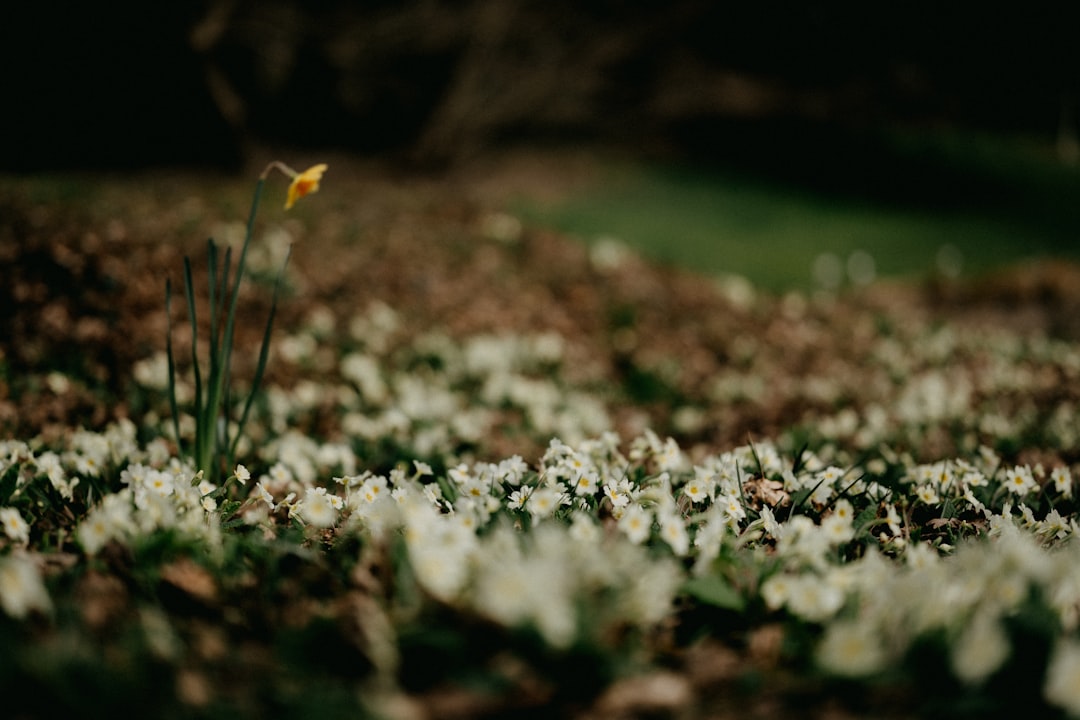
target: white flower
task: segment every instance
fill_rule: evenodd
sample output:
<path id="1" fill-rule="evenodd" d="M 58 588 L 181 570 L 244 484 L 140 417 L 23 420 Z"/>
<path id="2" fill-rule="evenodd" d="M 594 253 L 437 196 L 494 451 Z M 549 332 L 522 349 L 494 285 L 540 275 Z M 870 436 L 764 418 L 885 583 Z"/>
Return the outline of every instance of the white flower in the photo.
<path id="1" fill-rule="evenodd" d="M 512 486 L 519 486 L 524 475 L 528 470 L 528 466 L 520 456 L 515 455 L 507 459 L 503 460 L 498 464 L 497 471 L 500 478 Z"/>
<path id="2" fill-rule="evenodd" d="M 902 529 L 901 525 L 902 519 L 895 505 L 889 504 L 886 508 L 886 521 L 891 533 L 895 536 L 899 537 L 902 533 Z"/>
<path id="3" fill-rule="evenodd" d="M 974 496 L 970 488 L 965 488 L 963 496 L 964 500 L 968 502 L 975 510 L 985 513 L 986 511 L 986 506 Z"/>
<path id="4" fill-rule="evenodd" d="M 1080 643 L 1076 640 L 1063 640 L 1058 643 L 1050 659 L 1043 691 L 1047 701 L 1064 709 L 1073 716 L 1080 716 Z"/>
<path id="5" fill-rule="evenodd" d="M 689 536 L 685 524 L 680 516 L 674 513 L 664 513 L 660 519 L 660 536 L 672 549 L 675 554 L 681 556 L 686 555 L 689 549 Z"/>
<path id="6" fill-rule="evenodd" d="M 463 463 L 447 470 L 447 475 L 456 485 L 461 486 L 465 485 L 473 477 L 467 464 Z"/>
<path id="7" fill-rule="evenodd" d="M 844 602 L 844 594 L 834 585 L 824 579 L 813 574 L 805 574 L 792 579 L 790 593 L 787 602 L 788 609 L 794 614 L 806 620 L 813 622 L 819 622 L 829 619 L 840 609 Z"/>
<path id="8" fill-rule="evenodd" d="M 272 513 L 276 508 L 273 496 L 266 488 L 261 480 L 254 485 L 254 490 L 255 495 L 266 504 Z"/>
<path id="9" fill-rule="evenodd" d="M 760 592 L 767 606 L 772 610 L 776 610 L 784 606 L 788 601 L 793 589 L 792 577 L 784 574 L 776 574 L 771 576 L 762 584 Z"/>
<path id="10" fill-rule="evenodd" d="M 979 487 L 988 485 L 989 483 L 988 479 L 980 471 L 973 469 L 966 472 L 962 477 L 962 485 L 969 487 Z"/>
<path id="11" fill-rule="evenodd" d="M 523 486 L 510 493 L 507 504 L 507 508 L 514 510 L 523 508 L 532 492 L 532 486 Z M 431 487 L 430 485 L 425 487 Z"/>
<path id="12" fill-rule="evenodd" d="M 172 475 L 166 472 L 151 470 L 147 475 L 143 484 L 143 487 L 159 495 L 168 496 L 174 492 L 174 484 Z"/>
<path id="13" fill-rule="evenodd" d="M 91 511 L 80 523 L 76 531 L 76 535 L 80 544 L 88 555 L 94 555 L 111 540 L 121 537 L 123 532 L 105 506 L 101 506 Z M 114 495 L 107 498 L 118 497 Z"/>
<path id="14" fill-rule="evenodd" d="M 481 612 L 504 625 L 513 626 L 523 621 L 529 614 L 534 602 L 532 595 L 539 590 L 542 594 L 546 594 L 543 587 L 535 583 L 534 568 L 527 566 L 520 557 L 509 561 L 495 561 L 485 564 L 477 583 L 476 596 L 476 603 Z"/>
<path id="15" fill-rule="evenodd" d="M 746 517 L 746 512 L 741 500 L 736 494 L 726 493 L 717 499 L 717 505 L 721 507 L 727 516 L 729 522 L 733 527 L 738 525 L 738 522 Z"/>
<path id="16" fill-rule="evenodd" d="M 760 513 L 762 522 L 765 530 L 772 538 L 777 540 L 781 538 L 783 534 L 783 526 L 776 520 L 773 512 L 768 506 L 762 506 Z"/>
<path id="17" fill-rule="evenodd" d="M 598 542 L 601 536 L 600 529 L 589 513 L 579 511 L 574 513 L 572 517 L 572 521 L 568 531 L 569 536 L 577 543 L 582 545 L 586 545 Z"/>
<path id="18" fill-rule="evenodd" d="M 854 509 L 850 501 L 846 499 L 840 499 L 833 505 L 833 515 L 849 523 L 853 523 L 855 515 Z"/>
<path id="19" fill-rule="evenodd" d="M 595 470 L 588 469 L 579 474 L 573 484 L 575 494 L 581 496 L 592 496 L 595 492 L 599 484 L 599 476 Z"/>
<path id="20" fill-rule="evenodd" d="M 434 596 L 445 601 L 451 600 L 459 594 L 468 579 L 468 566 L 469 554 L 458 544 L 442 544 L 430 542 L 409 542 L 410 564 L 420 585 Z"/>
<path id="21" fill-rule="evenodd" d="M 1008 638 L 998 619 L 986 610 L 977 613 L 951 648 L 951 664 L 956 677 L 969 684 L 980 683 L 1001 667 L 1009 655 L 1010 647 Z"/>
<path id="22" fill-rule="evenodd" d="M 805 515 L 796 515 L 784 523 L 782 537 L 778 540 L 777 549 L 781 556 L 795 558 L 816 567 L 823 567 L 826 563 L 825 557 L 830 551 L 829 543 L 820 527 Z"/>
<path id="23" fill-rule="evenodd" d="M 570 498 L 562 489 L 561 485 L 554 486 L 543 486 L 532 492 L 527 501 L 527 508 L 534 519 L 538 519 L 552 516 L 558 508 L 570 502 Z"/>
<path id="24" fill-rule="evenodd" d="M 619 481 L 605 483 L 603 487 L 604 493 L 611 502 L 614 508 L 622 508 L 628 505 L 633 496 L 633 491 L 629 480 L 624 479 Z"/>
<path id="25" fill-rule="evenodd" d="M 16 508 L 5 507 L 0 509 L 0 522 L 3 526 L 4 531 L 8 538 L 17 542 L 25 544 L 29 541 L 29 526 Z"/>
<path id="26" fill-rule="evenodd" d="M 1069 524 L 1056 508 L 1048 512 L 1044 520 L 1039 525 L 1037 532 L 1039 535 L 1047 539 L 1063 539 L 1069 535 Z"/>
<path id="27" fill-rule="evenodd" d="M 936 505 L 941 501 L 935 489 L 929 482 L 918 487 L 916 491 L 916 497 L 926 505 Z"/>
<path id="28" fill-rule="evenodd" d="M 1020 497 L 1038 488 L 1038 486 L 1029 467 L 1025 466 L 1016 466 L 1006 472 L 1006 480 L 1005 484 L 1008 489 Z"/>
<path id="29" fill-rule="evenodd" d="M 850 513 L 845 518 L 844 514 L 835 511 L 822 521 L 821 525 L 822 533 L 831 545 L 838 545 L 850 541 L 854 536 L 854 530 Z"/>
<path id="30" fill-rule="evenodd" d="M 619 604 L 624 614 L 629 620 L 643 624 L 653 624 L 670 615 L 674 598 L 685 577 L 676 563 L 648 560 L 640 556 L 631 556 L 625 572 L 629 573 L 627 591 L 620 599 Z"/>
<path id="31" fill-rule="evenodd" d="M 244 465 L 238 464 L 233 472 L 235 477 L 241 485 L 246 485 L 246 482 L 251 478 L 250 472 Z"/>
<path id="32" fill-rule="evenodd" d="M 887 658 L 876 629 L 868 624 L 851 621 L 830 623 L 817 650 L 817 661 L 822 667 L 833 674 L 850 677 L 865 677 L 880 671 L 885 665 Z"/>
<path id="33" fill-rule="evenodd" d="M 811 502 L 817 506 L 821 506 L 826 505 L 833 495 L 834 491 L 833 484 L 822 481 L 813 491 L 810 498 Z"/>
<path id="34" fill-rule="evenodd" d="M 687 481 L 683 487 L 683 494 L 689 498 L 692 502 L 697 503 L 701 502 L 709 497 L 712 489 L 715 485 L 715 481 L 704 471 L 699 472 L 695 472 L 695 477 Z"/>
<path id="35" fill-rule="evenodd" d="M 680 470 L 684 463 L 682 453 L 676 441 L 672 438 L 667 438 L 657 454 L 656 458 L 659 468 L 663 471 L 675 471 Z"/>
<path id="36" fill-rule="evenodd" d="M 319 528 L 327 528 L 333 526 L 336 521 L 338 513 L 330 496 L 326 494 L 326 489 L 320 487 L 308 489 L 303 500 L 301 511 L 301 516 L 309 525 Z"/>
<path id="37" fill-rule="evenodd" d="M 21 553 L 11 555 L 0 559 L 0 604 L 8 615 L 17 618 L 23 618 L 32 610 L 49 611 L 51 603 L 37 567 L 31 559 Z"/>
<path id="38" fill-rule="evenodd" d="M 628 508 L 618 522 L 618 526 L 634 544 L 640 544 L 648 538 L 652 528 L 652 514 L 639 505 L 635 504 Z"/>
<path id="39" fill-rule="evenodd" d="M 928 545 L 920 543 L 910 546 L 904 554 L 904 558 L 908 566 L 916 570 L 925 570 L 935 567 L 941 560 L 937 552 Z"/>
<path id="40" fill-rule="evenodd" d="M 548 525 L 546 530 L 540 528 L 522 548 L 513 532 L 504 528 L 485 539 L 482 552 L 477 553 L 478 563 L 475 588 L 475 602 L 481 612 L 508 626 L 532 623 L 548 643 L 554 647 L 567 647 L 573 640 L 577 630 L 577 614 L 574 604 L 578 573 L 567 567 L 568 562 L 575 565 L 581 556 L 568 555 L 567 537 L 562 528 Z"/>
<path id="41" fill-rule="evenodd" d="M 385 476 L 377 475 L 372 475 L 367 478 L 360 487 L 356 494 L 361 498 L 368 503 L 373 503 L 387 494 L 388 482 Z"/>
<path id="42" fill-rule="evenodd" d="M 1051 473 L 1051 478 L 1055 485 L 1056 491 L 1064 497 L 1068 498 L 1072 498 L 1072 482 L 1071 473 L 1068 467 L 1062 466 L 1058 466 L 1053 469 Z"/>

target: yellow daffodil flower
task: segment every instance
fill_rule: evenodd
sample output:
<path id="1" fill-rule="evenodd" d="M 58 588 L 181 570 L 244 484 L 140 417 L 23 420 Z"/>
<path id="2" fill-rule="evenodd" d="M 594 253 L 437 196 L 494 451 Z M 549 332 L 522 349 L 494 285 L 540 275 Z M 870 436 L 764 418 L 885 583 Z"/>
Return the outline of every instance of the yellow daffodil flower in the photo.
<path id="1" fill-rule="evenodd" d="M 285 205 L 285 209 L 290 209 L 297 200 L 307 195 L 318 191 L 321 178 L 328 166 L 325 164 L 318 164 L 296 175 L 293 179 L 288 189 L 287 199 Z"/>
<path id="2" fill-rule="evenodd" d="M 290 177 L 292 181 L 288 189 L 287 197 L 285 205 L 286 210 L 291 209 L 297 200 L 307 195 L 318 191 L 322 176 L 329 167 L 325 164 L 317 164 L 302 172 L 297 172 L 290 167 L 278 161 L 273 161 L 268 166 L 261 176 L 265 178 L 274 167 Z"/>

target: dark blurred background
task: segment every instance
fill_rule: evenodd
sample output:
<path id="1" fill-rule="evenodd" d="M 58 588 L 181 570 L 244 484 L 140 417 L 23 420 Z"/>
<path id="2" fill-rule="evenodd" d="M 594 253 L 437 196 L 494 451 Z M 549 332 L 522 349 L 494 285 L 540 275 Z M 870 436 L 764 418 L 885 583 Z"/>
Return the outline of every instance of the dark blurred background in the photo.
<path id="1" fill-rule="evenodd" d="M 862 156 L 868 132 L 882 127 L 951 128 L 1039 137 L 1070 163 L 1077 159 L 1075 106 L 1080 95 L 1080 3 L 1035 1 L 1003 6 L 965 2 L 748 2 L 571 0 L 251 1 L 67 3 L 47 1 L 11 4 L 0 22 L 0 56 L 4 57 L 4 126 L 0 169 L 17 172 L 77 168 L 124 168 L 179 164 L 236 165 L 252 143 L 383 155 L 420 166 L 440 165 L 513 143 L 605 143 L 642 151 L 707 156 L 794 172 L 819 172 L 834 161 Z"/>

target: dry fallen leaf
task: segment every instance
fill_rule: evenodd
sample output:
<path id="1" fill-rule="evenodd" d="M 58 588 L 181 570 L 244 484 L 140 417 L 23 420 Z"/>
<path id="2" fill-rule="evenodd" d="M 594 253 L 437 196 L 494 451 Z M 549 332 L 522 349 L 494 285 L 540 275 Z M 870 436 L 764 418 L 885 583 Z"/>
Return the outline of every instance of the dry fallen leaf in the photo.
<path id="1" fill-rule="evenodd" d="M 197 599 L 207 603 L 213 602 L 217 597 L 217 587 L 211 574 L 204 568 L 187 558 L 183 558 L 162 567 L 160 573 L 161 579 Z"/>

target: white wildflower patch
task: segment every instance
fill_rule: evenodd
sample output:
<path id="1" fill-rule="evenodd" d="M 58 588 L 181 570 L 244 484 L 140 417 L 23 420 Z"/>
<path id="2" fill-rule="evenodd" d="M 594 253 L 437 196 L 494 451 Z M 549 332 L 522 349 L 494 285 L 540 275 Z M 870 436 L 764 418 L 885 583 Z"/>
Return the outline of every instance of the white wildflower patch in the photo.
<path id="1" fill-rule="evenodd" d="M 433 369 L 399 376 L 387 364 L 377 345 L 396 342 L 389 330 L 380 342 L 366 342 L 343 359 L 342 418 L 364 432 L 335 442 L 317 442 L 297 432 L 277 431 L 219 477 L 208 478 L 171 456 L 165 443 L 139 450 L 129 427 L 74 435 L 65 448 L 33 450 L 28 444 L 0 443 L 0 470 L 13 469 L 10 497 L 0 511 L 4 542 L 0 566 L 0 603 L 13 618 L 52 608 L 39 568 L 25 548 L 48 528 L 27 489 L 86 503 L 72 533 L 60 540 L 87 555 L 101 555 L 110 544 L 133 546 L 163 530 L 204 545 L 218 558 L 231 526 L 270 540 L 302 527 L 313 552 L 343 536 L 357 537 L 366 561 L 389 548 L 402 548 L 395 570 L 418 597 L 411 602 L 441 604 L 509 629 L 528 628 L 556 651 L 599 637 L 625 636 L 629 626 L 648 630 L 691 602 L 714 602 L 729 610 L 752 602 L 772 621 L 812 625 L 819 636 L 811 659 L 826 673 L 855 678 L 880 675 L 925 636 L 948 638 L 946 667 L 957 680 L 977 690 L 1012 659 L 1007 620 L 1037 601 L 1063 631 L 1045 677 L 1045 700 L 1070 712 L 1079 704 L 1070 684 L 1076 665 L 1072 637 L 1080 628 L 1080 568 L 1070 466 L 1011 465 L 972 437 L 967 457 L 924 462 L 875 442 L 872 432 L 886 432 L 895 417 L 860 426 L 861 411 L 836 416 L 834 426 L 863 434 L 869 460 L 828 445 L 796 455 L 788 444 L 763 440 L 713 454 L 701 446 L 688 450 L 650 430 L 627 440 L 602 430 L 590 439 L 579 438 L 588 421 L 566 415 L 572 404 L 542 371 L 564 363 L 565 348 L 554 342 L 477 338 L 462 347 L 432 336 L 425 340 Z M 490 418 L 470 407 L 464 386 L 470 384 L 499 412 L 510 408 L 537 427 L 567 426 L 533 465 L 518 456 L 475 461 L 468 441 L 488 432 Z M 953 419 L 967 389 L 922 409 L 914 402 L 949 373 L 926 370 L 900 418 L 903 432 L 924 432 L 931 420 Z M 371 439 L 424 450 L 426 460 L 398 458 L 384 470 L 360 470 Z M 286 426 L 297 401 L 312 408 L 330 402 L 314 384 L 269 401 L 272 414 Z M 820 384 L 812 392 L 836 400 L 841 394 Z M 940 357 L 957 339 L 938 338 Z M 887 355 L 898 368 L 907 360 Z"/>
<path id="2" fill-rule="evenodd" d="M 33 611 L 46 612 L 53 606 L 37 565 L 30 556 L 22 553 L 14 553 L 0 558 L 0 606 L 10 617 L 23 618 Z"/>

